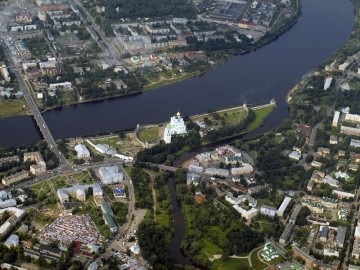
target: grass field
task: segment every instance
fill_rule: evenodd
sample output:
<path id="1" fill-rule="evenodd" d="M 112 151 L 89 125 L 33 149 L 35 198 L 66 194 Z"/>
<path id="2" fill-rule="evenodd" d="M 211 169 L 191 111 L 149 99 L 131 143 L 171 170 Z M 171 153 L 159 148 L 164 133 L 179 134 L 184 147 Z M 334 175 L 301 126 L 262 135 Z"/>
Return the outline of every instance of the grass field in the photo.
<path id="1" fill-rule="evenodd" d="M 219 247 L 210 242 L 205 240 L 204 243 L 204 247 L 201 249 L 200 253 L 201 253 L 208 257 L 208 258 L 212 258 L 214 256 L 212 255 L 222 254 L 223 250 Z"/>
<path id="2" fill-rule="evenodd" d="M 249 125 L 246 131 L 248 132 L 253 130 L 261 126 L 264 122 L 267 116 L 273 111 L 275 107 L 273 106 L 269 106 L 267 107 L 262 108 L 255 110 L 254 109 L 255 114 L 255 118 L 253 122 Z"/>
<path id="3" fill-rule="evenodd" d="M 247 111 L 243 108 L 233 108 L 235 109 L 224 110 L 226 111 L 222 110 L 217 112 L 205 114 L 198 116 L 192 118 L 193 121 L 204 121 L 205 117 L 206 117 L 212 122 L 211 126 L 226 125 L 234 125 L 239 123 L 246 117 L 247 113 Z"/>
<path id="4" fill-rule="evenodd" d="M 141 129 L 138 133 L 138 138 L 143 142 L 155 142 L 159 136 L 159 128 L 157 127 L 148 127 L 150 128 L 145 128 Z"/>
<path id="5" fill-rule="evenodd" d="M 23 106 L 26 105 L 25 101 L 22 99 L 16 100 L 12 100 L 6 99 L 8 100 L 0 99 L 0 118 L 13 116 L 16 115 L 23 115 L 27 113 L 28 112 L 27 105 L 24 109 Z"/>
<path id="6" fill-rule="evenodd" d="M 114 149 L 118 149 L 121 144 L 120 141 L 126 139 L 120 139 L 119 136 L 112 136 L 114 137 L 109 137 L 104 139 L 100 139 L 92 140 L 93 143 L 98 144 L 107 144 Z"/>
<path id="7" fill-rule="evenodd" d="M 223 259 L 215 260 L 212 267 L 210 268 L 213 270 L 235 270 L 239 269 L 240 270 L 244 270 L 249 269 L 249 264 L 247 259 L 235 259 L 232 258 L 228 259 Z"/>

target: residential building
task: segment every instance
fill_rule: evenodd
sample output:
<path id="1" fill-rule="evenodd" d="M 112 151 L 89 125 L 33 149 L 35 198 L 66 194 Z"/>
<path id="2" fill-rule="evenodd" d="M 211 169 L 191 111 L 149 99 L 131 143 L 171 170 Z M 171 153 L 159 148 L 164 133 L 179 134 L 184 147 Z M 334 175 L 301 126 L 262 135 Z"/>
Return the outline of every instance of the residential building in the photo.
<path id="1" fill-rule="evenodd" d="M 203 203 L 206 199 L 206 196 L 204 195 L 200 192 L 196 192 L 195 196 L 194 197 L 195 201 L 199 203 L 199 204 Z"/>
<path id="2" fill-rule="evenodd" d="M 337 144 L 338 142 L 338 137 L 334 135 L 330 135 L 330 139 L 329 143 L 333 145 L 333 144 Z"/>
<path id="3" fill-rule="evenodd" d="M 329 227 L 327 226 L 321 226 L 320 229 L 320 241 L 325 242 L 327 241 L 329 231 Z"/>
<path id="4" fill-rule="evenodd" d="M 347 198 L 345 199 L 353 198 L 356 196 L 352 193 L 341 191 L 337 190 L 333 190 L 332 193 L 338 195 L 336 196 L 340 199 Z"/>
<path id="5" fill-rule="evenodd" d="M 352 258 L 354 258 L 358 260 L 359 258 L 360 260 L 360 241 L 359 239 L 355 239 L 353 245 L 352 253 L 351 254 Z"/>
<path id="6" fill-rule="evenodd" d="M 276 208 L 270 206 L 264 205 L 262 207 L 261 205 L 260 212 L 261 214 L 266 215 L 271 217 L 275 217 L 277 210 L 276 212 Z"/>
<path id="7" fill-rule="evenodd" d="M 290 220 L 289 218 L 289 223 L 291 223 L 295 224 L 297 217 L 302 208 L 302 205 L 297 204 L 294 208 L 292 212 L 291 213 Z"/>
<path id="8" fill-rule="evenodd" d="M 20 181 L 29 177 L 29 172 L 25 171 L 20 171 L 20 172 L 13 174 L 9 176 L 3 178 L 2 180 L 2 184 L 6 186 L 11 186 L 13 184 L 20 182 Z"/>
<path id="9" fill-rule="evenodd" d="M 297 151 L 293 151 L 289 153 L 288 157 L 292 159 L 297 160 L 297 161 L 300 160 L 302 156 L 301 152 Z"/>
<path id="10" fill-rule="evenodd" d="M 277 211 L 277 215 L 281 217 L 283 217 L 285 211 L 291 200 L 291 198 L 289 197 L 285 197 L 282 203 L 278 209 Z"/>
<path id="11" fill-rule="evenodd" d="M 351 138 L 350 145 L 351 146 L 356 148 L 360 147 L 360 140 L 352 139 Z"/>
<path id="12" fill-rule="evenodd" d="M 359 136 L 360 134 L 360 128 L 356 128 L 345 126 L 341 126 L 340 133 L 344 134 L 349 135 Z"/>
<path id="13" fill-rule="evenodd" d="M 176 116 L 171 117 L 170 122 L 171 123 L 168 123 L 164 131 L 164 139 L 165 143 L 171 143 L 171 140 L 172 136 L 186 134 L 187 132 L 185 123 L 179 111 L 176 115 Z"/>
<path id="14" fill-rule="evenodd" d="M 71 82 L 65 82 L 61 83 L 57 83 L 49 84 L 49 90 L 53 91 L 60 90 L 71 90 L 72 88 L 72 86 Z"/>
<path id="15" fill-rule="evenodd" d="M 340 112 L 339 111 L 335 111 L 334 116 L 332 123 L 333 128 L 334 127 L 337 127 L 338 125 L 340 114 Z"/>
<path id="16" fill-rule="evenodd" d="M 347 121 L 353 122 L 360 123 L 360 115 L 347 113 L 346 115 L 345 113 L 345 117 L 344 120 Z"/>
<path id="17" fill-rule="evenodd" d="M 325 91 L 329 89 L 333 80 L 333 78 L 331 77 L 327 77 L 324 82 L 324 89 Z"/>
<path id="18" fill-rule="evenodd" d="M 235 210 L 241 214 L 241 216 L 248 220 L 250 220 L 255 216 L 257 215 L 258 210 L 256 208 L 252 208 L 249 210 L 247 210 L 243 208 L 238 205 L 233 205 L 233 207 Z"/>
<path id="19" fill-rule="evenodd" d="M 249 174 L 253 172 L 254 168 L 249 164 L 245 164 L 247 165 L 236 168 L 231 168 L 231 174 L 234 175 L 240 175 Z"/>
<path id="20" fill-rule="evenodd" d="M 311 162 L 311 166 L 317 168 L 321 168 L 323 164 L 320 162 L 314 160 L 314 161 Z"/>
<path id="21" fill-rule="evenodd" d="M 215 176 L 228 177 L 229 175 L 229 171 L 225 169 L 215 168 L 208 168 L 205 170 L 205 174 L 211 176 Z"/>
<path id="22" fill-rule="evenodd" d="M 330 149 L 328 148 L 323 147 L 319 147 L 317 153 L 322 156 L 325 155 L 331 154 L 330 153 Z"/>
<path id="23" fill-rule="evenodd" d="M 312 269 L 316 267 L 317 266 L 316 259 L 312 256 L 302 250 L 296 246 L 292 246 L 292 249 L 294 257 L 299 257 L 305 261 L 305 265 L 310 269 Z"/>
<path id="24" fill-rule="evenodd" d="M 285 228 L 281 235 L 279 239 L 279 243 L 282 244 L 286 244 L 289 239 L 289 238 L 294 227 L 294 223 L 290 222 L 285 226 Z"/>
<path id="25" fill-rule="evenodd" d="M 82 158 L 90 158 L 90 153 L 86 146 L 82 144 L 77 144 L 75 147 L 75 151 L 77 152 L 77 156 L 79 159 Z"/>
<path id="26" fill-rule="evenodd" d="M 344 247 L 344 244 L 346 236 L 346 231 L 347 231 L 346 227 L 342 226 L 340 226 L 337 228 L 337 232 L 335 242 L 337 247 L 342 248 Z"/>
<path id="27" fill-rule="evenodd" d="M 36 165 L 31 165 L 30 168 L 30 173 L 32 173 L 34 175 L 38 175 L 43 173 L 46 172 L 46 164 L 43 159 L 40 153 L 41 152 L 27 152 L 29 153 L 24 153 L 24 162 L 29 161 L 27 160 L 35 161 L 36 163 Z"/>

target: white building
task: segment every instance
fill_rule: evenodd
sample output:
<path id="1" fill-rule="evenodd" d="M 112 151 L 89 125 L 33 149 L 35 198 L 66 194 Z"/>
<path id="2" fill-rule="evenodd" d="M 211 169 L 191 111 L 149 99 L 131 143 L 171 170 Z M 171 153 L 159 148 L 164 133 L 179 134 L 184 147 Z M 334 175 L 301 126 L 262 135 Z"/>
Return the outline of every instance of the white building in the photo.
<path id="1" fill-rule="evenodd" d="M 90 153 L 86 146 L 82 144 L 77 144 L 75 147 L 75 151 L 77 152 L 77 156 L 79 159 L 82 158 L 88 158 L 90 157 Z"/>
<path id="2" fill-rule="evenodd" d="M 349 198 L 353 198 L 356 196 L 352 193 L 346 192 L 337 190 L 333 190 L 332 193 L 337 195 L 340 199 L 344 198 L 348 199 Z"/>
<path id="3" fill-rule="evenodd" d="M 253 172 L 253 168 L 250 164 L 246 164 L 246 165 L 241 167 L 235 168 L 231 168 L 231 174 L 234 175 L 238 175 L 249 174 Z"/>
<path id="4" fill-rule="evenodd" d="M 327 77 L 325 80 L 324 85 L 324 89 L 325 91 L 329 89 L 331 85 L 333 78 L 331 77 Z"/>
<path id="5" fill-rule="evenodd" d="M 51 84 L 49 86 L 49 90 L 55 91 L 56 90 L 71 90 L 72 86 L 71 82 L 65 82 L 61 83 L 57 83 Z"/>
<path id="6" fill-rule="evenodd" d="M 10 249 L 11 247 L 15 247 L 19 246 L 19 237 L 17 235 L 13 234 L 11 235 L 7 238 L 7 239 L 4 244 L 6 247 Z"/>
<path id="7" fill-rule="evenodd" d="M 335 111 L 333 120 L 332 125 L 333 127 L 337 127 L 338 125 L 340 114 L 340 112 L 339 111 Z"/>
<path id="8" fill-rule="evenodd" d="M 346 61 L 344 63 L 339 65 L 338 69 L 341 71 L 343 71 L 348 67 L 350 63 Z"/>
<path id="9" fill-rule="evenodd" d="M 176 116 L 171 117 L 170 122 L 171 123 L 168 123 L 164 131 L 164 139 L 165 143 L 171 143 L 171 139 L 173 135 L 178 135 L 185 134 L 187 133 L 186 128 L 186 126 L 182 117 L 181 116 L 180 112 L 179 111 L 176 115 Z"/>
<path id="10" fill-rule="evenodd" d="M 100 167 L 98 171 L 99 172 L 100 180 L 105 184 L 113 184 L 121 182 L 123 179 L 123 175 L 120 171 L 119 173 L 119 168 L 116 166 L 111 166 L 107 167 Z"/>
<path id="11" fill-rule="evenodd" d="M 351 139 L 350 144 L 350 146 L 355 147 L 355 148 L 360 147 L 360 140 Z"/>
<path id="12" fill-rule="evenodd" d="M 277 215 L 281 217 L 283 217 L 284 213 L 284 212 L 289 204 L 291 200 L 291 198 L 289 197 L 285 197 L 282 203 L 278 209 L 277 211 Z"/>
<path id="13" fill-rule="evenodd" d="M 241 216 L 248 220 L 249 220 L 256 216 L 258 212 L 259 211 L 255 208 L 252 208 L 249 210 L 248 211 L 244 209 L 238 205 L 233 205 L 233 208 L 238 212 L 242 215 Z"/>
<path id="14" fill-rule="evenodd" d="M 345 113 L 345 121 L 348 121 L 360 123 L 360 115 L 347 113 L 346 115 Z"/>
<path id="15" fill-rule="evenodd" d="M 291 151 L 293 152 L 289 153 L 288 157 L 295 160 L 300 160 L 302 156 L 300 152 L 298 151 Z"/>
<path id="16" fill-rule="evenodd" d="M 277 212 L 275 208 L 270 206 L 264 205 L 260 208 L 260 213 L 271 217 L 275 217 L 276 213 Z"/>

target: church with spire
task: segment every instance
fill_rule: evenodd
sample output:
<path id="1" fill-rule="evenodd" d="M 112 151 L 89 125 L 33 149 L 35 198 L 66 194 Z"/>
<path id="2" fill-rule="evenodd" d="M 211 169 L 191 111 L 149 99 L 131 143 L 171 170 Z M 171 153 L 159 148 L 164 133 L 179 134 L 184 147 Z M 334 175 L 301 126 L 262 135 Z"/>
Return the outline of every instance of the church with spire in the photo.
<path id="1" fill-rule="evenodd" d="M 171 139 L 173 135 L 179 135 L 186 134 L 187 132 L 185 123 L 179 111 L 176 115 L 171 117 L 170 121 L 171 122 L 167 124 L 164 131 L 164 136 L 163 138 L 166 144 L 171 143 Z"/>

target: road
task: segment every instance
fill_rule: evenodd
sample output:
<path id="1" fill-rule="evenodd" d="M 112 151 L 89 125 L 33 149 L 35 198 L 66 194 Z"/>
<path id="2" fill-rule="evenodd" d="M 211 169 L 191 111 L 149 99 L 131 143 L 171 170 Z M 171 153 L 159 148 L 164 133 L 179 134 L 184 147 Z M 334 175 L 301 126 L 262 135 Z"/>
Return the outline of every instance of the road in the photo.
<path id="1" fill-rule="evenodd" d="M 59 166 L 63 169 L 71 171 L 73 170 L 63 155 L 59 150 L 55 141 L 48 127 L 37 106 L 31 94 L 30 90 L 23 77 L 19 70 L 20 67 L 17 68 L 14 60 L 7 46 L 4 41 L 6 38 L 2 37 L 3 42 L 1 44 L 3 45 L 4 51 L 6 58 L 10 61 L 11 65 L 9 65 L 9 69 L 13 72 L 19 85 L 20 90 L 23 92 L 25 101 L 26 101 L 42 134 L 50 149 L 56 156 L 59 160 Z"/>

